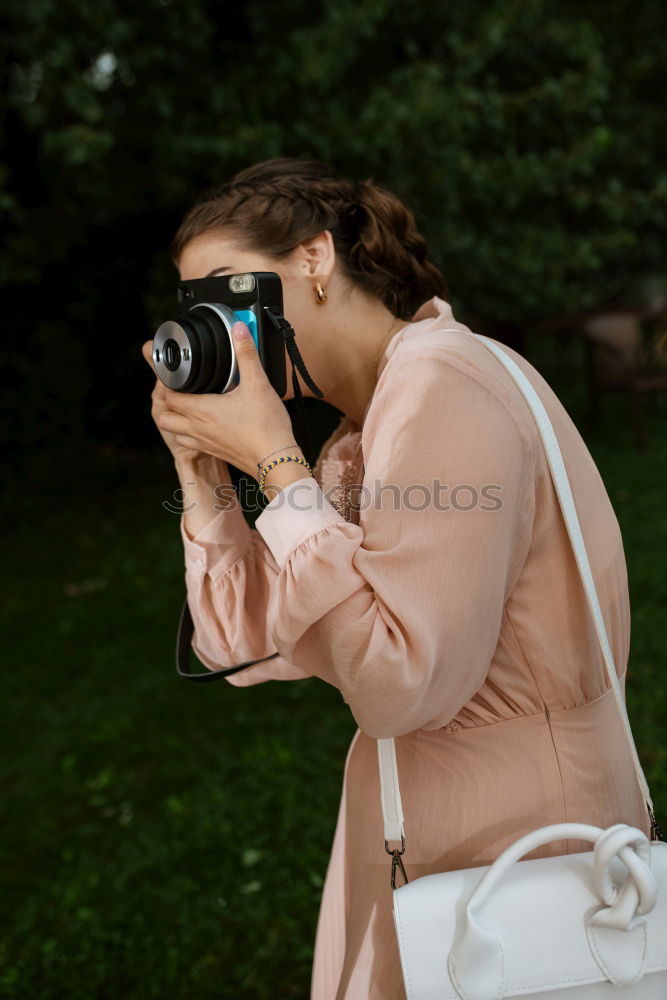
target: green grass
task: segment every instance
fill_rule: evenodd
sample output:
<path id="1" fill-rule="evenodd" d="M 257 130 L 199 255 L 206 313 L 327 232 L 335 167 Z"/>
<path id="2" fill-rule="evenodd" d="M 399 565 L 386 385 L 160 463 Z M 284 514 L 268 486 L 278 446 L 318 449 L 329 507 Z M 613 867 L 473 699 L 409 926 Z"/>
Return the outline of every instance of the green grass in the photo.
<path id="1" fill-rule="evenodd" d="M 307 997 L 319 899 L 336 818 L 345 752 L 356 726 L 337 690 L 315 679 L 237 689 L 222 680 L 203 686 L 176 675 L 173 648 L 184 588 L 178 518 L 161 507 L 178 483 L 161 455 L 115 471 L 124 481 L 121 488 L 108 493 L 114 470 L 108 468 L 105 487 L 42 512 L 41 523 L 17 532 L 9 543 L 13 587 L 4 604 L 12 635 L 4 678 L 5 732 L 2 760 L 3 850 L 1 996 L 33 1000 L 155 997 L 166 998 L 277 997 L 273 983 L 282 981 L 281 997 Z M 73 597 L 66 588 L 87 583 L 89 589 Z"/>
<path id="2" fill-rule="evenodd" d="M 172 648 L 185 585 L 177 517 L 160 506 L 178 485 L 167 455 L 159 453 L 98 463 L 93 484 L 34 505 L 6 545 L 11 582 L 4 599 L 8 636 L 4 675 L 5 735 L 1 765 L 3 862 L 0 996 L 25 1000 L 113 1000 L 307 997 L 321 888 L 336 820 L 345 754 L 356 725 L 336 689 L 315 679 L 236 689 L 223 680 L 209 685 L 193 684 L 176 675 Z M 635 453 L 621 397 L 604 401 L 604 423 L 588 442 L 622 526 L 629 571 L 632 609 L 632 645 L 627 687 L 628 710 L 659 818 L 667 827 L 667 696 L 664 666 L 667 421 L 663 404 L 650 421 L 648 452 Z M 581 387 L 565 363 L 549 377 L 577 423 L 582 405 Z"/>

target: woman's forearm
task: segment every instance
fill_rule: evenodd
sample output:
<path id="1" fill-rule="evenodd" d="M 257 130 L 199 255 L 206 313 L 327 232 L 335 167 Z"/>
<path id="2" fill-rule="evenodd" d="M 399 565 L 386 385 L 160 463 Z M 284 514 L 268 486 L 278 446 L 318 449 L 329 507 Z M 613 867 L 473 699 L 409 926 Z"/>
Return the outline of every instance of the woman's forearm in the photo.
<path id="1" fill-rule="evenodd" d="M 224 507 L 236 505 L 238 501 L 227 462 L 209 455 L 202 454 L 192 459 L 184 460 L 176 460 L 175 465 L 183 495 L 184 526 L 191 539 L 217 516 Z"/>
<path id="2" fill-rule="evenodd" d="M 227 461 L 202 453 L 195 458 L 186 460 L 180 459 L 174 460 L 183 495 L 184 525 L 191 538 L 206 526 L 224 507 L 238 504 L 239 500 L 233 485 Z M 271 500 L 285 487 L 309 474 L 304 467 L 296 463 L 288 463 L 271 468 L 268 473 L 265 482 L 264 494 L 267 501 Z M 301 449 L 292 449 L 291 453 L 303 455 Z"/>

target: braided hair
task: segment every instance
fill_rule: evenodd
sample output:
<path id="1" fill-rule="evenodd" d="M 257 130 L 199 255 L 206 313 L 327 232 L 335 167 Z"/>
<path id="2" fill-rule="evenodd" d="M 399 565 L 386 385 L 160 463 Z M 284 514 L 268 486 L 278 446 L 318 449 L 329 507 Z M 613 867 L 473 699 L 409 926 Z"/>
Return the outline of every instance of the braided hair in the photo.
<path id="1" fill-rule="evenodd" d="M 222 186 L 209 190 L 187 213 L 174 236 L 170 250 L 176 267 L 187 242 L 196 236 L 222 227 L 246 249 L 255 250 L 277 261 L 285 258 L 301 243 L 328 229 L 331 233 L 338 263 L 348 281 L 380 299 L 395 316 L 409 321 L 419 305 L 432 296 L 448 297 L 447 283 L 440 270 L 429 260 L 425 239 L 419 232 L 413 214 L 395 194 L 369 179 L 357 182 L 338 176 L 331 167 L 319 161 L 286 157 L 266 160 L 240 171 Z"/>

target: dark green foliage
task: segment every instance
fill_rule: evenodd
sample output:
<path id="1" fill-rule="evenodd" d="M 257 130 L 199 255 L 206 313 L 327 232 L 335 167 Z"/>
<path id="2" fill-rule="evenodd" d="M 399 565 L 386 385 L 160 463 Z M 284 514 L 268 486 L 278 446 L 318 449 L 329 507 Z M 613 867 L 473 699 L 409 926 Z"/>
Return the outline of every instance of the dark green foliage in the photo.
<path id="1" fill-rule="evenodd" d="M 664 275 L 667 220 L 667 143 L 663 107 L 667 46 L 663 3 L 653 0 L 641 4 L 529 0 L 421 6 L 404 0 L 340 0 L 326 4 L 163 0 L 81 3 L 64 0 L 7 0 L 8 27 L 0 36 L 6 109 L 0 197 L 9 235 L 0 264 L 10 381 L 23 396 L 26 358 L 35 357 L 45 334 L 55 346 L 62 323 L 83 348 L 88 370 L 62 371 L 53 389 L 36 373 L 29 394 L 57 392 L 56 411 L 71 405 L 94 437 L 132 446 L 156 440 L 145 401 L 147 386 L 139 349 L 173 303 L 175 273 L 165 254 L 168 241 L 183 212 L 202 190 L 252 162 L 278 155 L 316 156 L 357 178 L 369 176 L 394 188 L 412 206 L 449 283 L 454 307 L 510 324 L 596 306 L 649 272 Z M 20 455 L 31 447 L 30 410 L 18 420 L 6 405 L 0 423 Z M 50 446 L 67 447 L 74 430 L 49 437 Z M 19 470 L 16 456 L 7 471 Z"/>
<path id="2" fill-rule="evenodd" d="M 233 4 L 160 0 L 141 5 L 103 1 L 94 5 L 14 0 L 13 30 L 7 34 L 8 139 L 3 204 L 17 228 L 3 274 L 7 282 L 35 279 L 46 260 L 65 260 L 73 246 L 86 244 L 90 225 L 108 226 L 125 215 L 176 216 L 202 187 L 255 160 L 284 153 L 317 155 L 356 175 L 372 175 L 396 187 L 418 211 L 462 301 L 475 299 L 481 312 L 501 318 L 546 315 L 574 304 L 593 304 L 608 291 L 610 279 L 663 265 L 667 199 L 666 143 L 661 101 L 666 51 L 662 4 L 549 3 L 541 0 L 421 7 L 396 0 L 342 0 L 325 5 L 249 3 Z"/>

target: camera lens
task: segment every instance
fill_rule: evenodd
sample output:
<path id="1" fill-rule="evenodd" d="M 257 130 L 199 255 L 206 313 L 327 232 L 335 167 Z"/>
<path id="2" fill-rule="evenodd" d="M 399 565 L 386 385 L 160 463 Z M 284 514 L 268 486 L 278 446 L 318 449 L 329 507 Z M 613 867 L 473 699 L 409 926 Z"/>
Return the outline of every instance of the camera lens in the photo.
<path id="1" fill-rule="evenodd" d="M 238 368 L 232 344 L 231 329 L 237 317 L 227 305 L 220 303 L 200 303 L 181 312 L 177 319 L 164 321 L 156 332 L 153 344 L 153 354 L 156 375 L 171 389 L 196 393 L 224 392 L 233 389 L 238 382 Z"/>
<path id="2" fill-rule="evenodd" d="M 163 351 L 164 363 L 170 372 L 176 371 L 180 364 L 182 359 L 180 347 L 174 339 L 168 339 L 163 346 Z"/>

